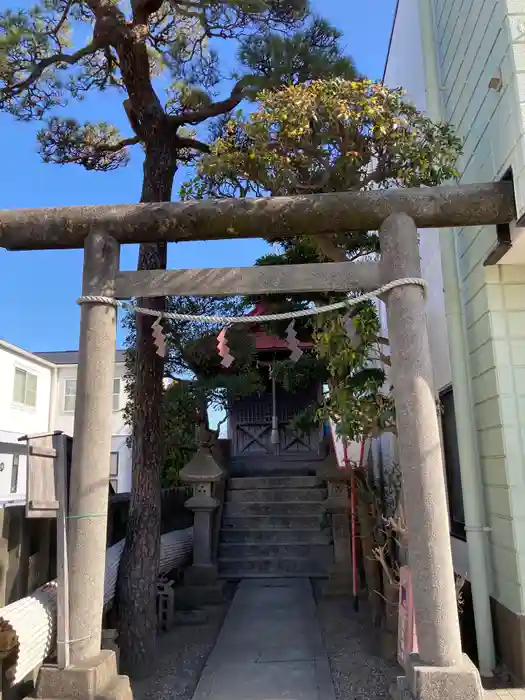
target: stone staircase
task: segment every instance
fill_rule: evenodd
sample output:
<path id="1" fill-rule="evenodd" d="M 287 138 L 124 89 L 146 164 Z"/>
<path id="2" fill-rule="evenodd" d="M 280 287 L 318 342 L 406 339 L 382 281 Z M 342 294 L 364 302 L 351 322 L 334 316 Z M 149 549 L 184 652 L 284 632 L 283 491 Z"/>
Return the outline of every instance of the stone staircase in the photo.
<path id="1" fill-rule="evenodd" d="M 322 529 L 323 511 L 322 503 L 326 497 L 326 490 L 318 486 L 314 476 L 260 476 L 233 478 L 229 480 L 224 508 L 219 550 L 219 571 L 222 578 L 237 579 L 253 577 L 325 577 L 333 562 L 333 552 L 330 529 Z"/>

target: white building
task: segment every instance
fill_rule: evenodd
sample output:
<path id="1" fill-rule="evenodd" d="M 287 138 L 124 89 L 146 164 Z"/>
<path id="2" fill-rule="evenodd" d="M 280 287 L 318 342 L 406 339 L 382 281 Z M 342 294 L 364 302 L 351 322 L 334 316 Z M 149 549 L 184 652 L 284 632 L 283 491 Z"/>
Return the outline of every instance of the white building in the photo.
<path id="1" fill-rule="evenodd" d="M 513 181 L 518 220 L 507 225 L 421 231 L 420 245 L 421 269 L 427 283 L 427 313 L 436 395 L 441 400 L 444 455 L 448 492 L 451 542 L 455 570 L 469 579 L 463 593 L 471 599 L 480 669 L 487 671 L 494 667 L 494 647 L 498 662 L 505 666 L 519 686 L 525 684 L 525 174 L 525 0 L 398 0 L 384 77 L 387 87 L 404 87 L 411 102 L 434 118 L 450 123 L 465 145 L 457 163 L 462 185 L 507 179 Z M 469 635 L 467 615 L 463 617 L 464 644 Z"/>
<path id="2" fill-rule="evenodd" d="M 26 481 L 26 471 L 25 456 L 12 454 L 6 449 L 2 450 L 2 443 L 16 443 L 19 437 L 27 434 L 59 430 L 73 437 L 78 351 L 62 352 L 30 353 L 5 341 L 0 340 L 0 443 L 0 500 L 15 499 L 25 495 Z M 118 350 L 116 354 L 113 393 L 111 483 L 116 492 L 128 492 L 131 488 L 131 454 L 126 442 L 129 432 L 123 418 L 123 411 L 126 401 L 124 386 L 125 362 L 124 351 Z"/>

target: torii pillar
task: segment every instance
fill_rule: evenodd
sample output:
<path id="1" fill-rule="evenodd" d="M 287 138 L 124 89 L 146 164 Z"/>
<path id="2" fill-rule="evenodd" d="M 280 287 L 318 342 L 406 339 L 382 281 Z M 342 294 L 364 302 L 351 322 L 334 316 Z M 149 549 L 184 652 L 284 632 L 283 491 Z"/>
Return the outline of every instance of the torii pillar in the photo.
<path id="1" fill-rule="evenodd" d="M 411 573 L 418 645 L 418 654 L 411 654 L 405 677 L 398 678 L 398 688 L 404 692 L 409 691 L 415 700 L 481 700 L 483 693 L 479 673 L 470 660 L 462 651 L 448 522 L 445 480 L 437 408 L 432 385 L 432 369 L 425 308 L 424 289 L 416 284 L 408 284 L 393 289 L 385 295 L 391 351 L 393 394 L 395 402 L 399 453 L 408 533 L 408 556 Z M 384 221 L 379 230 L 383 281 L 421 277 L 417 227 L 413 220 L 405 214 L 393 214 Z"/>
<path id="2" fill-rule="evenodd" d="M 120 700 L 132 700 L 132 693 L 128 677 L 118 675 L 115 651 L 101 648 L 105 574 L 111 438 L 112 399 L 116 338 L 116 308 L 108 303 L 94 301 L 81 305 L 81 313 L 77 394 L 68 511 L 69 633 L 63 643 L 67 647 L 69 659 L 65 668 L 43 666 L 39 674 L 36 690 L 37 697 L 42 698 L 86 700 L 111 700 L 118 696 Z M 85 240 L 82 294 L 86 296 L 114 297 L 115 279 L 119 264 L 119 245 L 113 238 L 102 233 L 90 233 Z"/>

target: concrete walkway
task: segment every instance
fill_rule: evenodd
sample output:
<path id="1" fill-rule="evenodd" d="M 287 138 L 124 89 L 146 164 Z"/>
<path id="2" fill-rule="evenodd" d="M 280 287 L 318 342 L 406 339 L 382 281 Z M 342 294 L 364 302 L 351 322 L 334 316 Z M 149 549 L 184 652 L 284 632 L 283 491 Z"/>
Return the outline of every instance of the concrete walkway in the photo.
<path id="1" fill-rule="evenodd" d="M 216 644 L 208 660 L 192 700 L 335 700 L 328 659 L 324 648 L 311 585 L 308 579 L 245 579 L 240 583 Z"/>

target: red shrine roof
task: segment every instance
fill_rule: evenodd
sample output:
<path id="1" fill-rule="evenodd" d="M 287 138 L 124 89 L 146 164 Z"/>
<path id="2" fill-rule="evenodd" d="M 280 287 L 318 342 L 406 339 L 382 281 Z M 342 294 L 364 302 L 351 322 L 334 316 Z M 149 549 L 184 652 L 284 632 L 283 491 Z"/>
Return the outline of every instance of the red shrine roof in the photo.
<path id="1" fill-rule="evenodd" d="M 269 335 L 266 331 L 263 325 L 255 324 L 249 324 L 249 328 L 255 340 L 255 346 L 257 351 L 290 350 L 286 340 L 276 335 Z M 261 300 L 257 303 L 252 311 L 247 314 L 249 316 L 255 316 L 264 315 L 271 312 L 265 302 Z M 311 342 L 298 342 L 299 348 L 303 349 L 313 347 Z"/>

